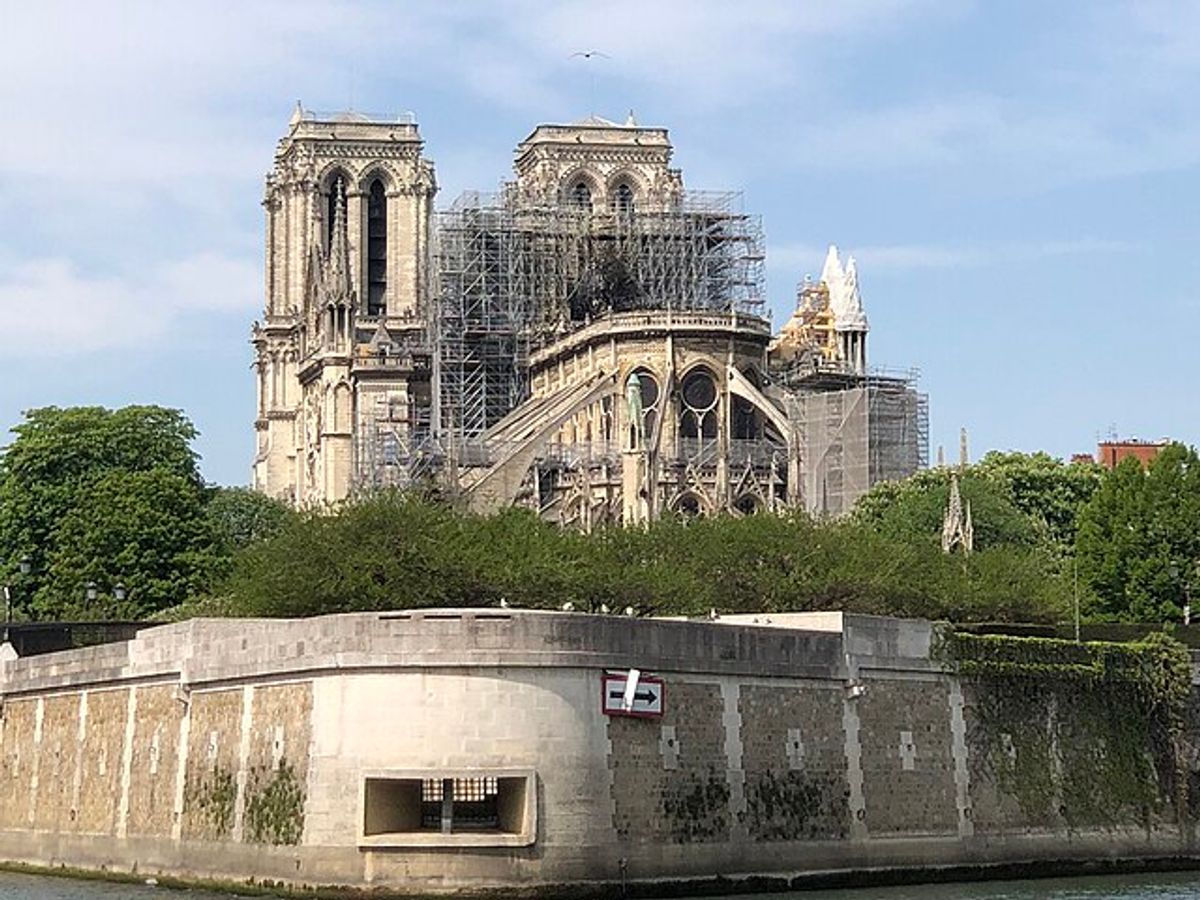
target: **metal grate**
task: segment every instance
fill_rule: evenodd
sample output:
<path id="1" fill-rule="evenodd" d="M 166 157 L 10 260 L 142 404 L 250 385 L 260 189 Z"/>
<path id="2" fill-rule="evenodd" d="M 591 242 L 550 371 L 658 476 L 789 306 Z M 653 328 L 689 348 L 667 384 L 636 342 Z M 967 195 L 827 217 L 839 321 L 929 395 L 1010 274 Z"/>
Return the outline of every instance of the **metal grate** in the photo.
<path id="1" fill-rule="evenodd" d="M 499 826 L 498 802 L 499 788 L 498 778 L 490 777 L 479 778 L 423 779 L 421 787 L 422 803 L 421 827 L 445 830 L 444 816 L 449 812 L 451 829 L 455 831 L 495 829 Z M 450 786 L 451 804 L 446 803 L 446 786 Z"/>

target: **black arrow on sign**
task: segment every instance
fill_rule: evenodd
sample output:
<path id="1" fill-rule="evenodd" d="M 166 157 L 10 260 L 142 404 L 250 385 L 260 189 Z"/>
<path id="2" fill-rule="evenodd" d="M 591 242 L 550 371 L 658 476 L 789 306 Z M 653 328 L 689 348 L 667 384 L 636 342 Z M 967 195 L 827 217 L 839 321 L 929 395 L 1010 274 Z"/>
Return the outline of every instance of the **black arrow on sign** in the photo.
<path id="1" fill-rule="evenodd" d="M 635 692 L 634 697 L 635 701 L 644 701 L 651 704 L 657 700 L 657 694 L 648 689 L 644 691 Z M 624 700 L 624 690 L 610 692 L 610 700 Z"/>

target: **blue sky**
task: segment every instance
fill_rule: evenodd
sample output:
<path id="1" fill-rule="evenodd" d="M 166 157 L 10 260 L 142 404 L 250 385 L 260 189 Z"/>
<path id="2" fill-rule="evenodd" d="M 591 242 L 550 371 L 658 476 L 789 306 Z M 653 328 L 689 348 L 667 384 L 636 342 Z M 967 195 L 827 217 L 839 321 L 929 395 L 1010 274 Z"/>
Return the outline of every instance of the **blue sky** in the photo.
<path id="1" fill-rule="evenodd" d="M 0 60 L 0 311 L 6 331 L 0 356 L 0 429 L 18 423 L 22 409 L 44 405 L 158 403 L 184 408 L 201 430 L 202 467 L 209 480 L 237 485 L 249 480 L 254 402 L 247 331 L 262 305 L 262 179 L 297 98 L 311 108 L 416 113 L 447 204 L 464 188 L 491 188 L 509 174 L 513 147 L 538 122 L 578 120 L 590 112 L 669 127 L 687 187 L 743 190 L 747 209 L 762 214 L 767 235 L 769 291 L 777 326 L 791 310 L 796 281 L 818 271 L 829 242 L 857 255 L 874 363 L 919 368 L 931 401 L 932 441 L 955 453 L 959 426 L 970 429 L 973 456 L 989 449 L 1092 451 L 1099 433 L 1200 442 L 1192 350 L 1200 328 L 1200 89 L 1200 3 L 913 0 L 662 0 L 321 3 L 298 0 L 79 3 L 11 3 Z M 570 54 L 593 48 L 611 57 L 586 63 Z"/>

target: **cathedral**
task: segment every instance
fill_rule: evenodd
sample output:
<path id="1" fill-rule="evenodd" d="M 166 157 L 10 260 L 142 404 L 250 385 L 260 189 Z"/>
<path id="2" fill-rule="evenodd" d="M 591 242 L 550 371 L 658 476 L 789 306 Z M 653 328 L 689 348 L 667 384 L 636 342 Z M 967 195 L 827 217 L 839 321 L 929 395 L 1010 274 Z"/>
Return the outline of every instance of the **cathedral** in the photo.
<path id="1" fill-rule="evenodd" d="M 258 400 L 254 486 L 298 506 L 323 505 L 383 487 L 435 487 L 486 513 L 515 503 L 573 528 L 645 522 L 666 514 L 748 513 L 799 507 L 818 515 L 843 515 L 874 482 L 908 476 L 927 463 L 927 401 L 911 373 L 889 374 L 867 366 L 867 333 L 856 263 L 831 247 L 819 279 L 804 278 L 791 319 L 773 334 L 764 292 L 764 243 L 760 218 L 744 211 L 739 194 L 685 190 L 666 129 L 591 117 L 570 125 L 538 125 L 516 148 L 514 177 L 494 193 L 468 192 L 443 209 L 434 209 L 437 179 L 414 120 L 311 112 L 297 105 L 266 182 L 266 298 L 263 319 L 253 327 Z"/>

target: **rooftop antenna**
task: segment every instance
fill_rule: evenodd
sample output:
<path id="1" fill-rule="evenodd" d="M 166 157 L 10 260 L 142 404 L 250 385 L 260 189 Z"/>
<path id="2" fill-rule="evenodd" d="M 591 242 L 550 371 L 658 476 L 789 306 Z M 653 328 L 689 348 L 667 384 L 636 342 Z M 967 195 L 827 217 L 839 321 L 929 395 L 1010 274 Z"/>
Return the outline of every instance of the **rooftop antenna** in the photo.
<path id="1" fill-rule="evenodd" d="M 571 54 L 571 58 L 581 58 L 588 64 L 587 68 L 589 75 L 589 105 L 591 114 L 596 116 L 595 107 L 595 67 L 592 63 L 597 58 L 610 60 L 612 57 L 601 51 L 593 49 L 588 51 L 579 51 Z"/>

